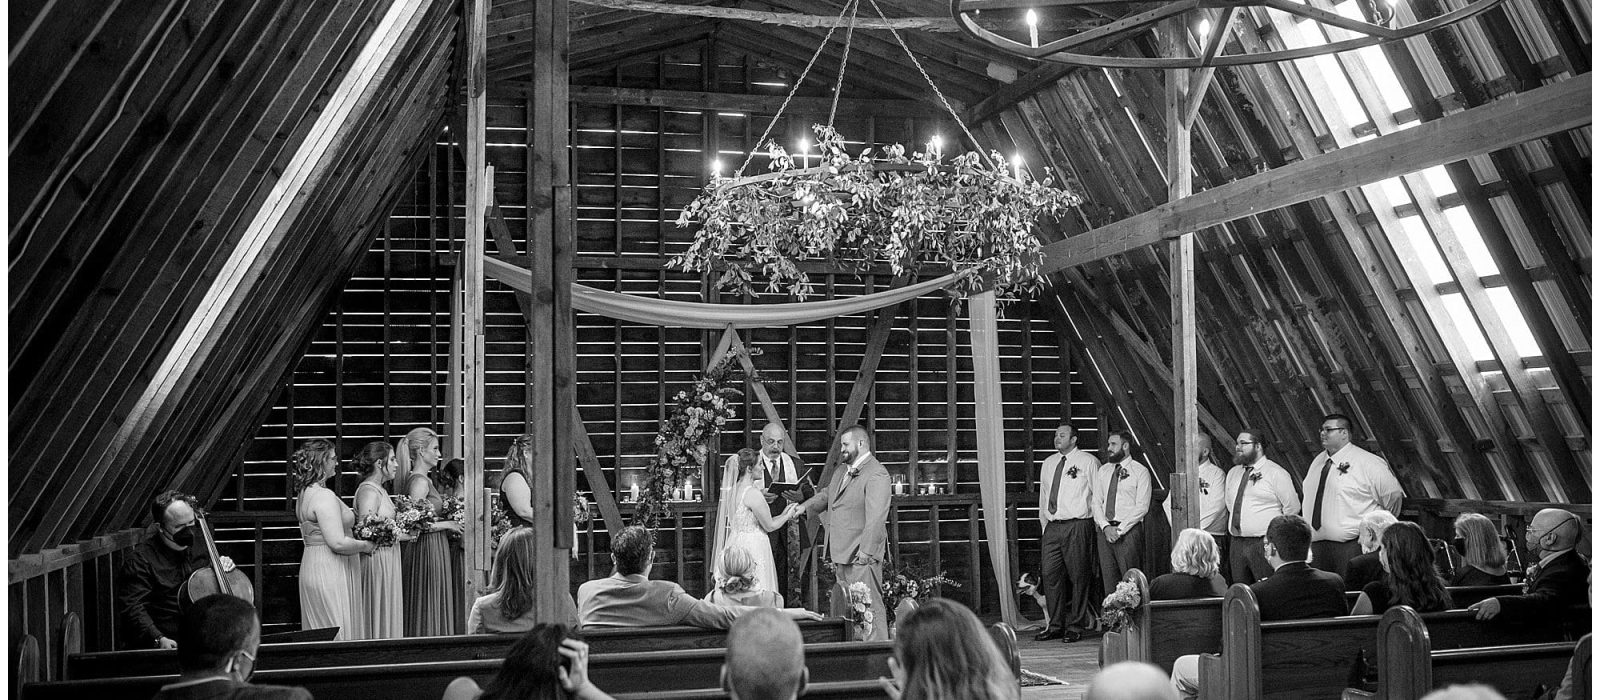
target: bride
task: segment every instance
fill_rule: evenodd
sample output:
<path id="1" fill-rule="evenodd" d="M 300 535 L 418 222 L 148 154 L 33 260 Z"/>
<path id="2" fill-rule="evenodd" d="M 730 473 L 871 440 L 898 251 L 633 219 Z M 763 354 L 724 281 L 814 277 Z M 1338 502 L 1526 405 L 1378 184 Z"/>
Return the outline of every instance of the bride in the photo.
<path id="1" fill-rule="evenodd" d="M 753 449 L 743 449 L 738 452 L 737 467 L 731 459 L 724 472 L 718 511 L 718 526 L 713 547 L 714 577 L 719 582 L 727 577 L 722 568 L 722 551 L 732 547 L 741 547 L 750 552 L 755 561 L 756 587 L 776 592 L 781 590 L 780 582 L 776 581 L 776 569 L 768 533 L 781 527 L 800 510 L 799 504 L 791 503 L 777 516 L 772 516 L 762 490 L 755 482 L 756 467 L 759 462 L 759 453 Z"/>

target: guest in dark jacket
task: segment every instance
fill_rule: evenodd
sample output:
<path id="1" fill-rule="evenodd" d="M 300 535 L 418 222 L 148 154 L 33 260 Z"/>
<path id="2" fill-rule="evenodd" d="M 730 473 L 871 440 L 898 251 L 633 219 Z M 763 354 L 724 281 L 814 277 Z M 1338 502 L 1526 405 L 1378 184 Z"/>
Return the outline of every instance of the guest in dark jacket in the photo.
<path id="1" fill-rule="evenodd" d="M 1511 583 L 1510 577 L 1506 570 L 1507 555 L 1505 546 L 1493 524 L 1487 517 L 1476 513 L 1465 513 L 1457 517 L 1454 523 L 1455 537 L 1452 544 L 1462 560 L 1449 582 L 1451 586 L 1482 586 L 1505 585 Z"/>
<path id="2" fill-rule="evenodd" d="M 1538 563 L 1531 567 L 1526 594 L 1517 596 L 1502 596 L 1481 601 L 1469 607 L 1480 621 L 1499 618 L 1522 624 L 1551 624 L 1559 621 L 1568 607 L 1588 603 L 1587 583 L 1590 572 L 1589 564 L 1576 552 L 1575 547 L 1583 538 L 1583 524 L 1576 515 L 1561 509 L 1545 509 L 1536 514 L 1525 535 L 1530 555 L 1540 556 Z"/>
<path id="3" fill-rule="evenodd" d="M 1220 558 L 1215 539 L 1207 531 L 1189 527 L 1181 532 L 1170 556 L 1173 572 L 1158 577 L 1150 583 L 1149 594 L 1150 600 L 1175 600 L 1222 596 L 1227 588 L 1219 572 Z"/>
<path id="4" fill-rule="evenodd" d="M 1277 516 L 1270 522 L 1263 544 L 1263 554 L 1275 570 L 1270 576 L 1249 586 L 1257 601 L 1262 621 L 1336 617 L 1347 614 L 1343 579 L 1336 574 L 1312 568 L 1306 562 L 1313 529 L 1298 515 Z M 1198 654 L 1179 657 L 1174 663 L 1172 683 L 1179 696 L 1186 699 L 1196 698 L 1199 691 Z"/>
<path id="5" fill-rule="evenodd" d="M 1358 541 L 1363 553 L 1349 560 L 1344 578 L 1347 591 L 1361 591 L 1367 584 L 1382 579 L 1384 570 L 1379 560 L 1378 550 L 1383 532 L 1391 525 L 1397 522 L 1397 518 L 1390 512 L 1383 510 L 1377 510 L 1362 516 L 1358 529 Z"/>
<path id="6" fill-rule="evenodd" d="M 184 612 L 179 625 L 178 656 L 180 675 L 177 682 L 165 686 L 154 696 L 154 700 L 311 700 L 312 696 L 305 688 L 279 686 L 251 686 L 248 681 L 256 666 L 256 657 L 260 641 L 260 623 L 255 608 L 247 601 L 226 594 L 215 594 L 198 600 Z"/>
<path id="7" fill-rule="evenodd" d="M 1453 605 L 1450 594 L 1436 568 L 1426 534 L 1415 523 L 1397 523 L 1385 530 L 1378 552 L 1385 572 L 1381 580 L 1369 583 L 1363 589 L 1352 610 L 1353 615 L 1382 614 L 1392 606 L 1407 605 L 1419 612 L 1435 612 L 1450 609 Z"/>

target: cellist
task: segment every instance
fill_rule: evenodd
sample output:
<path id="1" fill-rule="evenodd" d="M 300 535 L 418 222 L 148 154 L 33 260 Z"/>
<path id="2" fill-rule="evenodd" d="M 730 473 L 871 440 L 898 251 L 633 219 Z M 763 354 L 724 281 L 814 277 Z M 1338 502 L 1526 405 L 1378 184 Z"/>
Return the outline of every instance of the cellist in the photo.
<path id="1" fill-rule="evenodd" d="M 179 594 L 192 572 L 211 566 L 204 546 L 197 546 L 197 502 L 194 497 L 175 490 L 168 490 L 157 495 L 150 504 L 151 524 L 147 527 L 144 541 L 129 551 L 119 574 L 118 596 L 123 635 L 119 645 L 125 648 L 149 648 L 176 649 L 180 619 Z M 230 557 L 220 556 L 223 571 L 231 571 L 236 567 Z"/>

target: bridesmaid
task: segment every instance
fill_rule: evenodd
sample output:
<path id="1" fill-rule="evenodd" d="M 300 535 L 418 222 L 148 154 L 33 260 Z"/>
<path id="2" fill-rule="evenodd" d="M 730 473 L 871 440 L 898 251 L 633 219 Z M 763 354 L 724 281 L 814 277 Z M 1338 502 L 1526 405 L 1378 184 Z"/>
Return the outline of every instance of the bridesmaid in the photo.
<path id="1" fill-rule="evenodd" d="M 406 607 L 405 632 L 407 637 L 452 635 L 465 626 L 464 581 L 456 580 L 451 563 L 450 530 L 460 532 L 460 526 L 452 520 L 439 520 L 402 550 Z M 442 498 L 430 475 L 442 458 L 437 436 L 431 429 L 419 427 L 409 432 L 396 448 L 401 473 L 407 474 L 402 492 L 414 500 L 425 502 L 437 515 L 442 509 Z"/>
<path id="2" fill-rule="evenodd" d="M 299 579 L 302 630 L 338 627 L 337 640 L 358 638 L 363 630 L 360 611 L 352 600 L 360 584 L 358 565 L 352 559 L 353 555 L 373 552 L 373 543 L 352 538 L 349 534 L 354 523 L 354 512 L 322 483 L 336 474 L 337 462 L 334 445 L 328 440 L 314 439 L 306 442 L 293 454 L 289 476 L 297 498 L 294 509 L 304 543 Z"/>
<path id="3" fill-rule="evenodd" d="M 447 460 L 436 472 L 435 485 L 443 499 L 454 499 L 464 494 L 464 461 L 460 457 Z M 465 582 L 464 551 L 464 538 L 459 536 L 450 536 L 451 571 L 454 581 Z M 462 624 L 452 634 L 466 634 L 465 619 L 464 618 Z M 465 604 L 465 595 L 461 600 Z"/>
<path id="4" fill-rule="evenodd" d="M 360 592 L 365 627 L 361 638 L 372 639 L 399 638 L 403 636 L 403 596 L 401 557 L 397 546 L 386 546 L 361 559 L 360 568 L 362 585 Z M 358 519 L 373 515 L 392 519 L 395 515 L 395 508 L 384 485 L 395 477 L 398 465 L 393 448 L 385 442 L 377 441 L 366 444 L 356 458 L 356 464 L 363 479 L 355 493 L 355 510 Z M 402 542 L 411 540 L 412 536 L 401 532 L 398 539 Z"/>
<path id="5" fill-rule="evenodd" d="M 527 527 L 532 525 L 530 464 L 532 448 L 532 435 L 524 434 L 514 439 L 505 459 L 501 477 L 499 498 L 505 511 L 511 519 L 512 527 Z"/>

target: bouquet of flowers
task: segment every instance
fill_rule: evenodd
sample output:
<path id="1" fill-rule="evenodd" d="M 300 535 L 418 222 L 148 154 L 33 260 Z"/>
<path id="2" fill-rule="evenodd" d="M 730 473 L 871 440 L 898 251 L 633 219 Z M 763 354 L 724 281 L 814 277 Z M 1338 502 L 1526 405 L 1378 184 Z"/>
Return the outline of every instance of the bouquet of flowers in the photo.
<path id="1" fill-rule="evenodd" d="M 1103 600 L 1100 621 L 1107 630 L 1123 630 L 1130 622 L 1131 612 L 1142 604 L 1138 591 L 1131 581 L 1124 581 L 1117 584 L 1116 589 Z"/>
<path id="2" fill-rule="evenodd" d="M 438 516 L 438 520 L 454 520 L 464 531 L 466 518 L 465 509 L 465 499 L 461 495 L 444 499 L 443 506 Z M 447 531 L 452 539 L 459 540 L 462 536 L 460 531 Z"/>
<path id="3" fill-rule="evenodd" d="M 875 617 L 870 604 L 870 594 L 867 585 L 863 582 L 855 582 L 848 587 L 849 606 L 846 617 L 853 625 L 858 633 L 858 638 L 865 639 L 871 632 L 875 621 Z"/>
<path id="4" fill-rule="evenodd" d="M 398 536 L 398 530 L 395 520 L 373 514 L 361 517 L 352 531 L 355 538 L 372 542 L 378 547 L 385 547 L 394 545 Z"/>
<path id="5" fill-rule="evenodd" d="M 501 497 L 490 498 L 491 516 L 490 547 L 495 549 L 501 540 L 515 525 L 510 515 L 505 508 Z"/>
<path id="6" fill-rule="evenodd" d="M 759 348 L 742 351 L 730 351 L 689 389 L 677 392 L 666 418 L 655 439 L 656 457 L 646 468 L 644 487 L 636 506 L 633 522 L 652 528 L 672 509 L 667 505 L 672 489 L 683 485 L 685 473 L 697 473 L 715 456 L 709 454 L 708 445 L 727 422 L 736 416 L 737 403 L 733 400 L 742 394 L 746 381 L 759 382 L 759 374 L 745 374 L 740 362 L 741 352 L 753 356 L 760 354 Z"/>
<path id="7" fill-rule="evenodd" d="M 573 515 L 573 522 L 575 526 L 588 523 L 591 518 L 588 499 L 580 493 L 574 492 L 572 501 Z"/>
<path id="8" fill-rule="evenodd" d="M 917 570 L 908 566 L 882 582 L 881 591 L 887 615 L 887 623 L 892 626 L 895 622 L 896 610 L 902 600 L 909 599 L 920 604 L 932 596 L 940 586 L 947 585 L 959 589 L 960 584 L 947 578 L 942 570 L 938 575 L 930 577 L 922 577 Z"/>
<path id="9" fill-rule="evenodd" d="M 414 537 L 428 530 L 438 517 L 425 500 L 414 499 L 404 496 L 398 496 L 396 500 L 396 512 L 394 521 L 399 530 Z"/>

